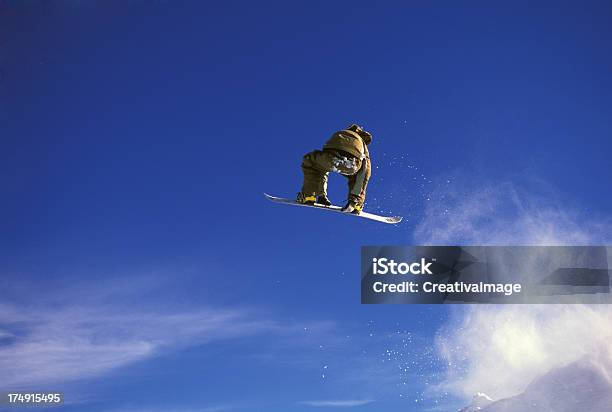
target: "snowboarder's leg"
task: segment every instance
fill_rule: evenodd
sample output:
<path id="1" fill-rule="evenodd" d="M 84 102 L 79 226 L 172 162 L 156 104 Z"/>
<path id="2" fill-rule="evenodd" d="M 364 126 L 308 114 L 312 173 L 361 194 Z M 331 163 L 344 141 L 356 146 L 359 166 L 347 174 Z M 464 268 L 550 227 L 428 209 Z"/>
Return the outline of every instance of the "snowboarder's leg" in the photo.
<path id="1" fill-rule="evenodd" d="M 326 203 L 331 204 L 327 199 L 327 189 L 328 175 L 332 168 L 332 155 L 326 151 L 316 150 L 305 155 L 301 165 L 304 177 L 303 185 L 301 191 L 298 195 L 298 201 L 304 203 L 313 203 L 317 201 L 324 204 Z"/>
<path id="2" fill-rule="evenodd" d="M 358 213 L 362 210 L 365 200 L 366 194 L 366 190 L 371 174 L 371 167 L 369 157 L 363 160 L 357 173 L 348 176 L 349 202 Z"/>

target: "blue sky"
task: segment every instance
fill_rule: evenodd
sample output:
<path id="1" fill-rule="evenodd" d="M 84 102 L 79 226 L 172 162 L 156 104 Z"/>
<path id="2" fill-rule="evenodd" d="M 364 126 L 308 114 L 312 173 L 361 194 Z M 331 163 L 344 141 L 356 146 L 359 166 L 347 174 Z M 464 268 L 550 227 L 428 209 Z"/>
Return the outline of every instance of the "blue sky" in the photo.
<path id="1" fill-rule="evenodd" d="M 443 379 L 445 366 L 435 348 L 435 337 L 450 320 L 447 306 L 363 306 L 359 304 L 359 251 L 361 245 L 481 242 L 602 241 L 610 233 L 598 224 L 610 214 L 612 86 L 611 7 L 604 2 L 494 5 L 485 2 L 465 4 L 326 2 L 128 2 L 124 3 L 4 1 L 0 3 L 0 181 L 3 188 L 0 225 L 0 307 L 0 360 L 8 388 L 64 390 L 73 410 L 257 410 L 274 411 L 332 409 L 379 410 L 429 410 L 460 405 L 463 400 L 427 388 Z M 300 156 L 321 146 L 331 133 L 355 121 L 371 131 L 373 172 L 366 209 L 405 216 L 398 227 L 267 203 L 261 192 L 292 198 L 301 186 Z M 344 200 L 345 181 L 333 175 L 329 197 L 338 204 Z M 467 211 L 465 199 L 485 199 L 487 208 Z M 26 366 L 15 369 L 9 359 L 20 359 Z M 537 232 L 546 218 L 551 230 Z"/>

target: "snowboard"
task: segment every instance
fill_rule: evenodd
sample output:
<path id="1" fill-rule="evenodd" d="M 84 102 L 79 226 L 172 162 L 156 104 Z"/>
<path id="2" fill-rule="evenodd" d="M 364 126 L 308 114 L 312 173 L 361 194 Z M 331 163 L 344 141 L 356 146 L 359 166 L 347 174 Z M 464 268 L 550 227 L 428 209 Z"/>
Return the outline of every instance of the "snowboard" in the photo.
<path id="1" fill-rule="evenodd" d="M 269 200 L 273 202 L 284 204 L 306 207 L 341 213 L 348 216 L 352 216 L 376 221 L 389 224 L 397 224 L 402 220 L 402 216 L 382 216 L 362 211 L 359 215 L 347 213 L 341 211 L 342 207 L 334 205 L 328 206 L 316 203 L 313 205 L 302 204 L 294 200 L 272 196 L 264 193 L 265 197 Z"/>

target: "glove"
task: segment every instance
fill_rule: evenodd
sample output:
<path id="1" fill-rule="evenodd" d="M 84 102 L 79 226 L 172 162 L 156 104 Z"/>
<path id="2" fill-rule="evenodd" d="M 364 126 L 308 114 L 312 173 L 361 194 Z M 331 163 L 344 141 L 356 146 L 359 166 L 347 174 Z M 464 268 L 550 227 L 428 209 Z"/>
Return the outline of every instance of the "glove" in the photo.
<path id="1" fill-rule="evenodd" d="M 342 212 L 356 214 L 360 214 L 362 208 L 362 204 L 361 204 L 357 201 L 353 199 L 352 199 L 348 201 L 348 202 L 341 210 Z"/>
<path id="2" fill-rule="evenodd" d="M 355 209 L 355 204 L 349 202 L 340 210 L 343 212 L 348 213 L 352 213 Z"/>

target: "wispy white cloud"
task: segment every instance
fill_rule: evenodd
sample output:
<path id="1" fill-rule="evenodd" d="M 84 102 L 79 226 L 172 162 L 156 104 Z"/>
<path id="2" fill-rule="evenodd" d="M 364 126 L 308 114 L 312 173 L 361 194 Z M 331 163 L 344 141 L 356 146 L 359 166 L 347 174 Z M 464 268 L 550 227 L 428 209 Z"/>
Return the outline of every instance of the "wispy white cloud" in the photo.
<path id="1" fill-rule="evenodd" d="M 99 375 L 119 367 L 172 350 L 187 346 L 198 345 L 217 340 L 251 335 L 264 331 L 272 331 L 280 327 L 272 322 L 251 319 L 243 312 L 203 308 L 187 311 L 140 310 L 136 307 L 126 308 L 87 306 L 81 304 L 77 306 L 24 308 L 6 305 L 0 306 L 0 323 L 3 335 L 9 336 L 0 346 L 0 367 L 3 377 L 3 386 L 8 387 L 28 386 L 88 378 Z"/>
<path id="2" fill-rule="evenodd" d="M 267 336 L 274 336 L 273 343 L 262 345 L 252 352 L 240 354 L 258 363 L 267 363 L 298 369 L 317 380 L 324 364 L 329 366 L 325 380 L 337 389 L 338 403 L 329 402 L 328 406 L 349 407 L 356 385 L 361 389 L 368 387 L 370 378 L 357 379 L 350 369 L 337 365 L 334 360 L 336 356 L 351 357 L 362 366 L 368 366 L 382 374 L 380 367 L 374 368 L 377 358 L 367 362 L 361 359 L 361 346 L 354 348 L 356 337 L 342 333 L 332 321 L 285 320 L 266 310 L 249 307 L 225 308 L 198 305 L 193 303 L 177 303 L 158 291 L 164 288 L 163 280 L 152 281 L 136 276 L 133 280 L 121 279 L 118 284 L 113 281 L 85 281 L 64 285 L 56 281 L 53 294 L 33 294 L 21 299 L 2 298 L 0 304 L 0 367 L 3 387 L 13 389 L 37 387 L 49 387 L 96 378 L 106 378 L 118 369 L 186 348 L 203 345 L 227 339 L 263 339 Z M 198 407 L 200 411 L 218 411 L 240 409 L 240 405 L 213 405 Z M 20 291 L 28 288 L 26 283 L 12 279 L 10 288 Z M 370 399 L 357 399 L 355 405 Z M 86 394 L 80 402 L 88 403 Z M 142 294 L 141 282 L 146 289 L 146 293 Z M 20 295 L 10 292 L 7 297 Z M 345 383 L 349 376 L 352 380 L 349 384 Z M 348 343 L 352 350 L 345 350 Z M 297 388 L 294 396 L 300 396 Z"/>
<path id="3" fill-rule="evenodd" d="M 353 407 L 362 406 L 374 402 L 373 400 L 369 399 L 357 399 L 355 400 L 329 400 L 307 401 L 302 401 L 301 404 L 314 407 Z"/>
<path id="4" fill-rule="evenodd" d="M 220 412 L 233 411 L 240 410 L 245 408 L 243 406 L 231 405 L 222 405 L 208 406 L 193 408 L 180 408 L 166 407 L 162 408 L 138 407 L 119 408 L 111 409 L 104 412 Z"/>
<path id="5" fill-rule="evenodd" d="M 198 411 L 203 412 L 222 412 L 240 409 L 240 407 L 233 405 L 218 405 L 214 406 L 205 407 L 202 409 L 198 409 Z"/>
<path id="6" fill-rule="evenodd" d="M 316 333 L 329 327 L 327 322 L 296 323 L 278 321 L 252 308 L 229 309 L 199 305 L 174 305 L 166 300 L 143 301 L 136 294 L 125 291 L 141 289 L 119 287 L 107 281 L 102 285 L 93 281 L 87 285 L 55 287 L 54 294 L 30 296 L 19 301 L 4 299 L 0 306 L 0 368 L 3 388 L 28 388 L 80 380 L 100 376 L 127 365 L 166 353 L 225 339 L 245 338 L 272 333 L 289 341 L 295 336 L 300 336 L 304 328 Z M 15 289 L 25 289 L 25 284 L 13 285 Z"/>

